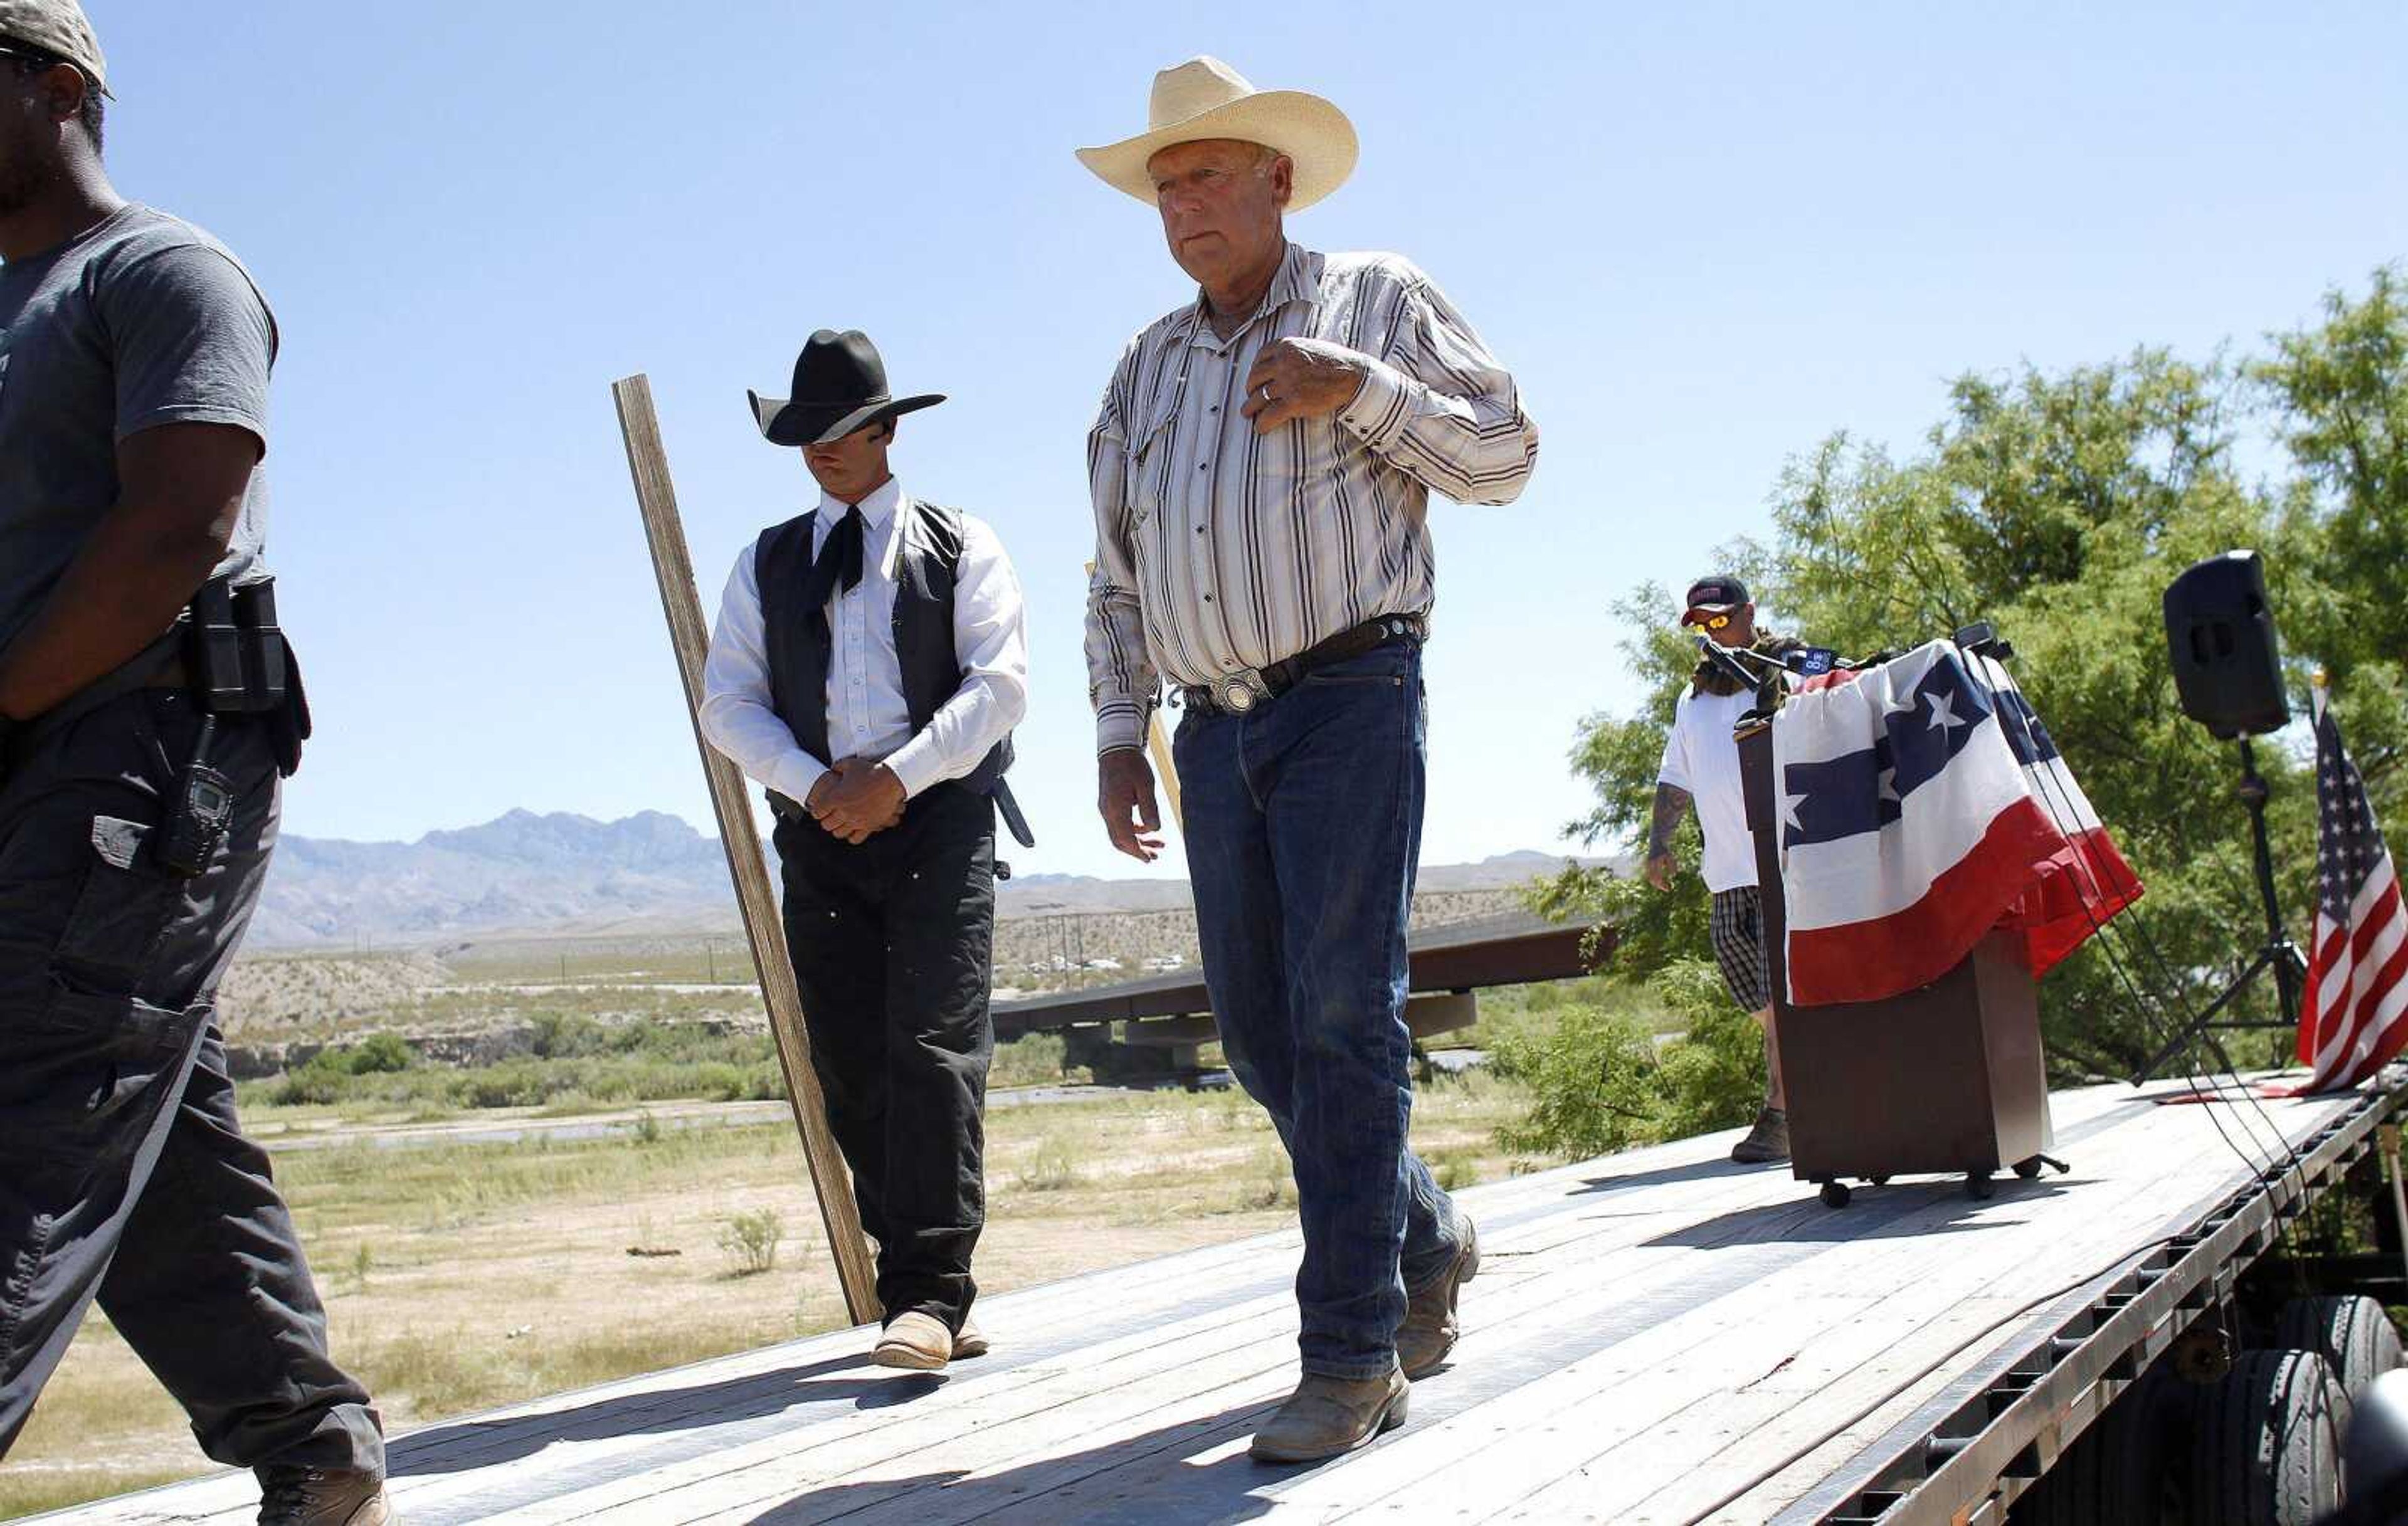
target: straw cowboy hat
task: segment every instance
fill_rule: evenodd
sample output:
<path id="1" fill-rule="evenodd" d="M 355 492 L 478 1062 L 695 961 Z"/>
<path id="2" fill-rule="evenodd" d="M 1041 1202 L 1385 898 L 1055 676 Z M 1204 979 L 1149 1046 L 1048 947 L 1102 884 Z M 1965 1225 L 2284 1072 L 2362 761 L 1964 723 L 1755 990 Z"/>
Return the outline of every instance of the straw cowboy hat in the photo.
<path id="1" fill-rule="evenodd" d="M 1206 54 L 1156 73 L 1151 93 L 1148 132 L 1111 145 L 1076 150 L 1081 162 L 1105 182 L 1152 206 L 1158 199 L 1146 164 L 1156 152 L 1180 143 L 1230 138 L 1261 144 L 1288 156 L 1296 166 L 1288 211 L 1302 210 L 1336 191 L 1350 175 L 1358 156 L 1358 139 L 1350 120 L 1330 101 L 1302 92 L 1259 92 L 1227 64 Z"/>

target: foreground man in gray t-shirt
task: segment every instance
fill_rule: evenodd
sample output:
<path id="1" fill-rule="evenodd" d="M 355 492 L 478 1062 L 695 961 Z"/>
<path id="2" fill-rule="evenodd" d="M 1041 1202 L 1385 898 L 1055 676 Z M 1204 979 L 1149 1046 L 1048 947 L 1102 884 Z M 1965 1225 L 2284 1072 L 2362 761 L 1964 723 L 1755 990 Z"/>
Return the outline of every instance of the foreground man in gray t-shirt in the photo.
<path id="1" fill-rule="evenodd" d="M 92 1301 L 187 1410 L 209 1457 L 258 1471 L 265 1524 L 388 1526 L 380 1424 L 365 1391 L 328 1358 L 323 1311 L 264 1154 L 241 1136 L 212 1002 L 255 905 L 274 838 L 280 775 L 295 763 L 301 723 L 290 714 L 206 712 L 174 633 L 179 613 L 211 579 L 263 580 L 265 396 L 277 340 L 273 317 L 242 265 L 203 232 L 115 195 L 101 169 L 103 58 L 74 0 L 0 0 L 0 1455 L 8 1451 Z M 182 800 L 205 756 L 224 834 L 179 847 Z"/>

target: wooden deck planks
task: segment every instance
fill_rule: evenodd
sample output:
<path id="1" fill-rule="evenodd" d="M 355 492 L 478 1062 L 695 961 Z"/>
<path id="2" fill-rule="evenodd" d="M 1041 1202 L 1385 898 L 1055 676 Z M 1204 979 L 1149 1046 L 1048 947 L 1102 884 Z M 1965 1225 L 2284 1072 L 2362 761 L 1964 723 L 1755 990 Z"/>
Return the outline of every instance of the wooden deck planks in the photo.
<path id="1" fill-rule="evenodd" d="M 839 1333 L 433 1427 L 394 1444 L 398 1496 L 411 1526 L 697 1526 L 707 1523 L 1068 1521 L 1613 1519 L 1639 1522 L 1766 1521 L 2036 1319 L 2047 1295 L 2128 1259 L 2166 1223 L 2230 1191 L 2245 1172 L 2201 1106 L 2156 1106 L 2125 1089 L 2102 1088 L 2057 1098 L 2057 1134 L 2077 1173 L 2065 1182 L 2003 1184 L 1996 1201 L 1977 1205 L 1941 1181 L 1901 1182 L 1832 1213 L 1784 1173 L 1727 1165 L 1724 1135 L 1540 1174 L 1461 1194 L 1483 1228 L 1484 1271 L 1464 1295 L 1465 1339 L 1453 1367 L 1416 1385 L 1411 1423 L 1363 1452 L 1315 1469 L 1262 1469 L 1244 1459 L 1244 1439 L 1294 1381 L 1293 1233 L 1184 1254 L 982 1302 L 996 1355 L 932 1378 L 868 1367 L 865 1332 Z M 222 1476 L 59 1514 L 77 1526 L 247 1521 L 256 1503 L 249 1478 Z M 2270 1103 L 2291 1139 L 2304 1138 L 2345 1103 Z M 2264 1121 L 2217 1107 L 2233 1143 L 2270 1160 Z"/>

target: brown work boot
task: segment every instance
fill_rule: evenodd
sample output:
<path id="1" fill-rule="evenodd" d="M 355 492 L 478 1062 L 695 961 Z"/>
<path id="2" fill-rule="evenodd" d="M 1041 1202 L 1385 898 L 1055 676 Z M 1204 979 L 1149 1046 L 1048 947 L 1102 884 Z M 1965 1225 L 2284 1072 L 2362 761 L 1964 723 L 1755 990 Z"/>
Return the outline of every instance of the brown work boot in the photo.
<path id="1" fill-rule="evenodd" d="M 1460 1285 L 1475 1277 L 1480 1262 L 1476 1228 L 1469 1216 L 1458 1213 L 1461 1240 L 1455 1258 L 1440 1277 L 1423 1289 L 1410 1294 L 1408 1311 L 1397 1336 L 1397 1353 L 1401 1370 L 1408 1379 L 1418 1379 L 1438 1367 L 1449 1354 L 1459 1334 L 1457 1307 Z"/>
<path id="2" fill-rule="evenodd" d="M 1353 1380 L 1306 1374 L 1295 1391 L 1253 1438 L 1249 1454 L 1257 1462 L 1283 1463 L 1313 1462 L 1344 1454 L 1367 1444 L 1383 1432 L 1405 1421 L 1411 1386 L 1400 1369 L 1392 1369 L 1384 1377 Z"/>
<path id="3" fill-rule="evenodd" d="M 954 1336 L 942 1321 L 926 1313 L 914 1310 L 900 1314 L 887 1323 L 872 1353 L 872 1362 L 880 1366 L 920 1371 L 932 1371 L 945 1368 L 954 1350 Z"/>
<path id="4" fill-rule="evenodd" d="M 1790 1151 L 1785 1111 L 1767 1106 L 1761 1110 L 1750 1133 L 1732 1148 L 1729 1158 L 1736 1162 L 1746 1164 L 1770 1163 L 1790 1160 Z"/>
<path id="5" fill-rule="evenodd" d="M 952 1357 L 956 1361 L 986 1356 L 990 1348 L 988 1339 L 977 1325 L 973 1318 L 966 1315 L 959 1329 L 953 1338 Z"/>
<path id="6" fill-rule="evenodd" d="M 264 1491 L 258 1520 L 261 1526 L 394 1526 L 400 1519 L 378 1474 L 280 1466 L 257 1469 Z"/>

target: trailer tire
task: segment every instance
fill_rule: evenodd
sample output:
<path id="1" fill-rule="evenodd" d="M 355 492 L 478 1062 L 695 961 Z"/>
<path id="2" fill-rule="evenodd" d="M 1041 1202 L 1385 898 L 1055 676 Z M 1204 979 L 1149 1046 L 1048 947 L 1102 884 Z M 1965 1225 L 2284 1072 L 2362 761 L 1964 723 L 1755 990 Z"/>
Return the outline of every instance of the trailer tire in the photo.
<path id="1" fill-rule="evenodd" d="M 2338 1506 L 2340 1451 L 2349 1399 L 2320 1353 L 2285 1350 L 2245 1352 L 2224 1379 L 2199 1391 L 2189 1478 L 2189 1519 L 2196 1526 L 2310 1526 Z"/>
<path id="2" fill-rule="evenodd" d="M 2165 1519 L 2174 1443 L 2186 1389 L 2161 1369 L 2152 1371 L 2117 1398 L 2065 1451 L 2034 1486 L 2016 1501 L 2010 1513 L 2011 1526 L 2157 1526 Z"/>
<path id="3" fill-rule="evenodd" d="M 2379 1301 L 2362 1295 L 2297 1297 L 2284 1305 L 2277 1318 L 2273 1346 L 2277 1348 L 2322 1353 L 2354 1405 L 2377 1377 L 2403 1364 L 2402 1345 L 2397 1331 Z"/>

